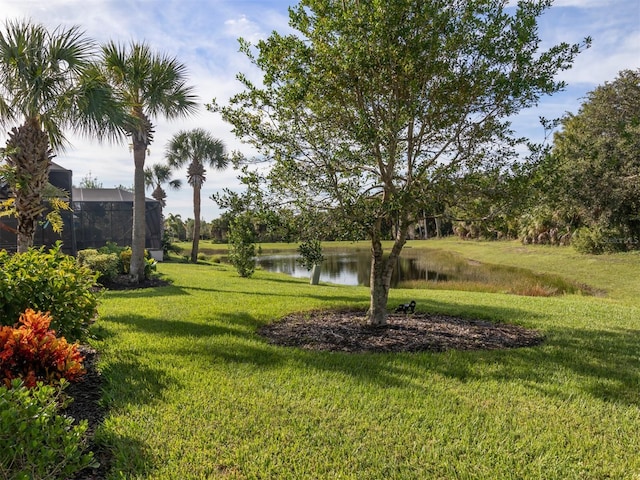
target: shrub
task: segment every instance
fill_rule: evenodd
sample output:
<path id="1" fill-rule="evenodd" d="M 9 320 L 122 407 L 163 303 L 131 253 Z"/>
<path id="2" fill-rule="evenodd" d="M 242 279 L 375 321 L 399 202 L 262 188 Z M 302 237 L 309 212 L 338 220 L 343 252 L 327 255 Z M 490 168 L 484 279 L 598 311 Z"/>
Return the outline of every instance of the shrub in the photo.
<path id="1" fill-rule="evenodd" d="M 130 266 L 132 251 L 130 247 L 125 247 L 119 254 L 120 263 L 121 267 L 121 273 L 126 274 L 130 274 Z M 153 273 L 156 269 L 157 262 L 152 258 L 149 252 L 146 249 L 144 257 L 145 258 L 144 277 L 147 279 L 151 277 Z"/>
<path id="2" fill-rule="evenodd" d="M 121 266 L 120 260 L 117 254 L 113 253 L 101 253 L 94 249 L 86 249 L 78 252 L 77 259 L 79 265 L 87 267 L 96 274 L 97 278 L 96 281 L 102 284 L 106 282 L 113 281 L 120 272 Z"/>
<path id="3" fill-rule="evenodd" d="M 22 313 L 29 308 L 37 311 L 50 312 L 52 328 L 59 334 L 70 340 L 82 340 L 86 335 L 89 326 L 97 314 L 97 296 L 92 290 L 97 278 L 88 268 L 78 265 L 73 257 L 64 254 L 59 250 L 62 245 L 58 244 L 47 252 L 43 248 L 30 250 L 25 253 L 10 255 L 5 251 L 0 251 L 0 325 L 13 325 Z"/>
<path id="4" fill-rule="evenodd" d="M 56 337 L 55 331 L 49 329 L 51 319 L 49 315 L 29 309 L 20 317 L 17 328 L 8 326 L 0 327 L 0 380 L 7 386 L 16 378 L 22 379 L 26 387 L 34 387 L 38 381 L 48 384 L 57 383 L 63 378 L 69 381 L 75 380 L 85 372 L 82 364 L 83 358 L 79 351 L 77 344 L 69 344 L 64 337 Z"/>
<path id="5" fill-rule="evenodd" d="M 249 278 L 256 269 L 256 246 L 254 245 L 255 235 L 251 221 L 248 215 L 244 214 L 238 216 L 232 220 L 229 226 L 229 260 L 241 277 Z"/>
<path id="6" fill-rule="evenodd" d="M 99 254 L 98 250 L 94 249 L 86 249 L 78 251 L 76 256 L 78 264 L 84 265 L 87 261 L 89 259 Z"/>
<path id="7" fill-rule="evenodd" d="M 87 422 L 83 421 L 74 426 L 72 418 L 59 414 L 58 409 L 66 406 L 70 400 L 63 400 L 62 392 L 65 384 L 57 388 L 45 385 L 39 385 L 35 388 L 28 388 L 17 380 L 12 383 L 11 388 L 0 386 L 0 478 L 9 480 L 28 479 L 64 479 L 73 478 L 74 474 L 94 463 L 92 452 L 84 453 Z"/>
<path id="8" fill-rule="evenodd" d="M 78 263 L 91 269 L 97 276 L 97 281 L 100 283 L 115 281 L 118 275 L 128 275 L 130 272 L 130 264 L 132 252 L 130 247 L 122 247 L 112 242 L 107 242 L 106 245 L 97 250 L 93 249 L 87 249 L 78 252 L 77 257 Z M 151 256 L 149 252 L 145 250 L 145 265 L 144 274 L 147 279 L 151 277 L 156 268 L 157 263 Z"/>
<path id="9" fill-rule="evenodd" d="M 119 258 L 123 274 L 129 274 L 130 272 L 130 265 L 132 254 L 132 250 L 129 248 L 125 249 L 123 249 L 119 254 Z"/>
<path id="10" fill-rule="evenodd" d="M 242 214 L 233 219 L 230 225 L 229 238 L 229 259 L 236 269 L 240 276 L 248 278 L 254 273 L 256 261 L 255 258 L 255 247 L 254 242 L 255 238 L 255 234 L 248 215 Z"/>
<path id="11" fill-rule="evenodd" d="M 610 253 L 628 250 L 628 242 L 618 230 L 612 229 L 597 227 L 583 227 L 577 230 L 572 236 L 571 244 L 579 253 L 594 254 Z"/>

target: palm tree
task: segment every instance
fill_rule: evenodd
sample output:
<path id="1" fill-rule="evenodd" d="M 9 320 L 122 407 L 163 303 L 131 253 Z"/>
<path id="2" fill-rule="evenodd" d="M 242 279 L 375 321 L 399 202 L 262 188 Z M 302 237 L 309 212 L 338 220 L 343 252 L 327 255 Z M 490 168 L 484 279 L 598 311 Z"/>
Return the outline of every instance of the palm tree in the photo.
<path id="1" fill-rule="evenodd" d="M 181 188 L 183 182 L 179 179 L 171 179 L 172 174 L 172 170 L 170 166 L 162 164 L 154 164 L 150 167 L 144 169 L 145 177 L 145 184 L 147 188 L 154 188 L 151 196 L 161 204 L 163 208 L 166 206 L 165 200 L 167 196 L 166 192 L 162 187 L 163 184 L 168 184 L 171 189 L 177 190 Z"/>
<path id="2" fill-rule="evenodd" d="M 183 221 L 180 214 L 169 214 L 167 218 L 164 223 L 166 228 L 170 233 L 172 240 L 184 241 L 186 238 L 186 229 Z"/>
<path id="3" fill-rule="evenodd" d="M 62 151 L 69 144 L 63 132 L 67 128 L 90 137 L 116 139 L 121 135 L 122 110 L 114 99 L 109 85 L 91 62 L 96 46 L 78 27 L 48 31 L 43 25 L 8 21 L 0 35 L 0 126 L 14 125 L 8 133 L 6 147 L 0 151 L 5 163 L 2 174 L 12 190 L 17 221 L 17 251 L 24 252 L 32 245 L 38 219 L 45 209 L 43 202 L 43 192 L 48 183 L 49 168 L 55 152 Z"/>
<path id="4" fill-rule="evenodd" d="M 194 112 L 197 108 L 196 97 L 193 93 L 193 88 L 186 85 L 186 67 L 174 58 L 153 53 L 146 44 L 133 43 L 128 47 L 111 42 L 103 46 L 103 65 L 107 76 L 127 110 L 131 118 L 125 125 L 126 134 L 131 137 L 134 161 L 134 206 L 131 265 L 130 274 L 133 281 L 140 282 L 144 276 L 145 220 L 145 180 L 144 167 L 147 150 L 153 139 L 154 127 L 151 119 L 160 115 L 168 119 L 184 117 Z"/>
<path id="5" fill-rule="evenodd" d="M 205 164 L 218 170 L 226 168 L 228 163 L 223 142 L 215 138 L 204 129 L 194 129 L 190 131 L 182 131 L 174 135 L 167 146 L 165 156 L 169 164 L 173 167 L 181 167 L 188 163 L 187 174 L 188 183 L 193 187 L 194 221 L 193 239 L 191 255 L 191 261 L 196 264 L 197 260 L 201 221 L 200 213 L 201 207 L 201 189 L 206 179 Z"/>

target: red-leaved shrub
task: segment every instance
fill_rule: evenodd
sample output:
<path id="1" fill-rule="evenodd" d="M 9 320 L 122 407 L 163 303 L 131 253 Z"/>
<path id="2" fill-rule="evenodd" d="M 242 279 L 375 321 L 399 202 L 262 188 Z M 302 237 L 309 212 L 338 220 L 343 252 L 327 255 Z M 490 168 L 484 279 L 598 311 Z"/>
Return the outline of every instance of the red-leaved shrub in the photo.
<path id="1" fill-rule="evenodd" d="M 28 308 L 21 316 L 15 327 L 5 326 L 0 328 L 0 379 L 9 389 L 13 378 L 21 378 L 27 387 L 34 387 L 38 381 L 47 384 L 53 384 L 63 378 L 69 381 L 77 380 L 85 372 L 82 362 L 84 358 L 78 350 L 78 344 L 69 344 L 64 337 L 56 337 L 56 332 L 49 329 L 51 318 L 49 313 L 36 312 Z"/>

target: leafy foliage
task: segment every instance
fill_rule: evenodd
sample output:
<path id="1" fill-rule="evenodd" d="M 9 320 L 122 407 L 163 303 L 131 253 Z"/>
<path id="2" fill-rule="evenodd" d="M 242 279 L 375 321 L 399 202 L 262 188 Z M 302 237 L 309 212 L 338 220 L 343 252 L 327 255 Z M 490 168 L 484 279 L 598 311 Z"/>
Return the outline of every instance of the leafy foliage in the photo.
<path id="1" fill-rule="evenodd" d="M 105 282 L 113 281 L 119 273 L 124 273 L 119 255 L 115 253 L 101 253 L 95 249 L 86 249 L 77 252 L 77 261 L 79 265 L 84 266 L 88 268 L 97 275 L 96 281 L 102 284 Z"/>
<path id="2" fill-rule="evenodd" d="M 27 252 L 11 255 L 4 251 L 0 251 L 0 317 L 0 325 L 13 325 L 18 317 L 29 308 L 37 311 L 50 312 L 52 328 L 60 335 L 72 340 L 81 340 L 86 336 L 88 328 L 97 314 L 97 296 L 92 290 L 96 277 L 88 268 L 78 265 L 76 259 L 61 252 L 61 243 L 48 250 L 31 248 Z"/>
<path id="3" fill-rule="evenodd" d="M 93 463 L 93 452 L 84 453 L 87 421 L 74 425 L 73 419 L 57 413 L 71 400 L 63 398 L 64 383 L 59 387 L 39 385 L 34 388 L 28 388 L 16 379 L 11 385 L 11 389 L 0 385 L 0 478 L 8 480 L 48 480 L 73 478 L 74 474 Z"/>
<path id="4" fill-rule="evenodd" d="M 319 265 L 324 259 L 322 253 L 321 242 L 318 240 L 308 240 L 301 243 L 298 247 L 298 251 L 301 257 L 298 262 L 308 270 L 311 270 L 315 265 Z"/>
<path id="5" fill-rule="evenodd" d="M 255 234 L 248 214 L 240 214 L 234 218 L 230 225 L 229 240 L 229 260 L 234 266 L 241 277 L 249 277 L 254 274 L 256 262 L 255 259 L 256 254 L 254 240 L 255 242 Z"/>
<path id="6" fill-rule="evenodd" d="M 17 328 L 6 326 L 0 328 L 0 371 L 1 379 L 8 388 L 13 379 L 22 379 L 26 387 L 35 387 L 38 381 L 53 385 L 63 378 L 69 381 L 74 381 L 85 373 L 82 363 L 83 357 L 79 352 L 77 344 L 69 344 L 64 337 L 57 337 L 55 331 L 49 329 L 51 321 L 50 314 L 27 309 L 20 317 Z"/>
<path id="7" fill-rule="evenodd" d="M 640 248 L 640 145 L 640 69 L 622 71 L 614 81 L 605 83 L 588 94 L 578 113 L 567 115 L 562 121 L 562 130 L 555 135 L 553 149 L 548 171 L 549 185 L 548 201 L 561 211 L 572 209 L 576 212 L 582 225 L 588 227 L 590 231 L 581 231 L 578 248 L 587 251 L 604 251 L 611 249 Z M 594 249 L 588 246 L 593 241 Z"/>
<path id="8" fill-rule="evenodd" d="M 571 240 L 571 244 L 578 252 L 588 254 L 594 254 L 611 253 L 640 248 L 637 239 L 625 237 L 623 232 L 619 229 L 611 228 L 604 228 L 600 226 L 582 227 L 575 231 Z"/>
<path id="9" fill-rule="evenodd" d="M 112 281 L 119 275 L 127 275 L 130 271 L 130 264 L 132 252 L 131 247 L 123 247 L 111 242 L 107 242 L 107 244 L 99 249 L 87 249 L 79 251 L 77 255 L 77 264 L 87 267 L 97 275 L 97 282 L 102 283 Z M 145 250 L 144 265 L 144 278 L 147 279 L 151 277 L 156 268 L 156 262 L 151 256 L 149 252 Z"/>

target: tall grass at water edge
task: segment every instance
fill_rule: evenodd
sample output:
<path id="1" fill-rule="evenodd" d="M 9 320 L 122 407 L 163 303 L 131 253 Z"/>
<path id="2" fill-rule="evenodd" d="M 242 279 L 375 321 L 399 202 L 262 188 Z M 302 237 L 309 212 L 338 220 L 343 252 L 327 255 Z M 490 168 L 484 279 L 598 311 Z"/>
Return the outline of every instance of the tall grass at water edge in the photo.
<path id="1" fill-rule="evenodd" d="M 326 285 L 311 286 L 304 280 L 258 271 L 252 279 L 241 279 L 229 265 L 159 264 L 159 273 L 173 280 L 173 286 L 142 290 L 108 292 L 104 296 L 93 342 L 101 352 L 100 368 L 105 382 L 103 400 L 109 414 L 97 433 L 97 442 L 114 454 L 110 478 L 154 479 L 257 478 L 309 479 L 526 478 L 563 479 L 640 478 L 640 321 L 640 301 L 628 295 L 624 281 L 638 272 L 638 256 L 598 260 L 619 262 L 617 276 L 605 269 L 589 280 L 597 288 L 607 287 L 607 298 L 572 295 L 538 298 L 491 293 L 392 289 L 390 302 L 416 298 L 419 310 L 517 324 L 541 330 L 546 338 L 542 346 L 515 350 L 402 354 L 351 354 L 316 352 L 272 346 L 256 334 L 256 328 L 294 311 L 347 306 L 365 309 L 369 300 L 367 288 Z M 548 251 L 528 248 L 523 267 L 536 264 L 540 273 L 574 272 L 585 267 L 567 250 Z M 491 244 L 440 242 L 437 247 L 453 247 L 469 258 L 500 264 Z M 506 263 L 518 265 L 517 253 L 505 255 Z M 588 283 L 578 275 L 570 280 Z"/>

